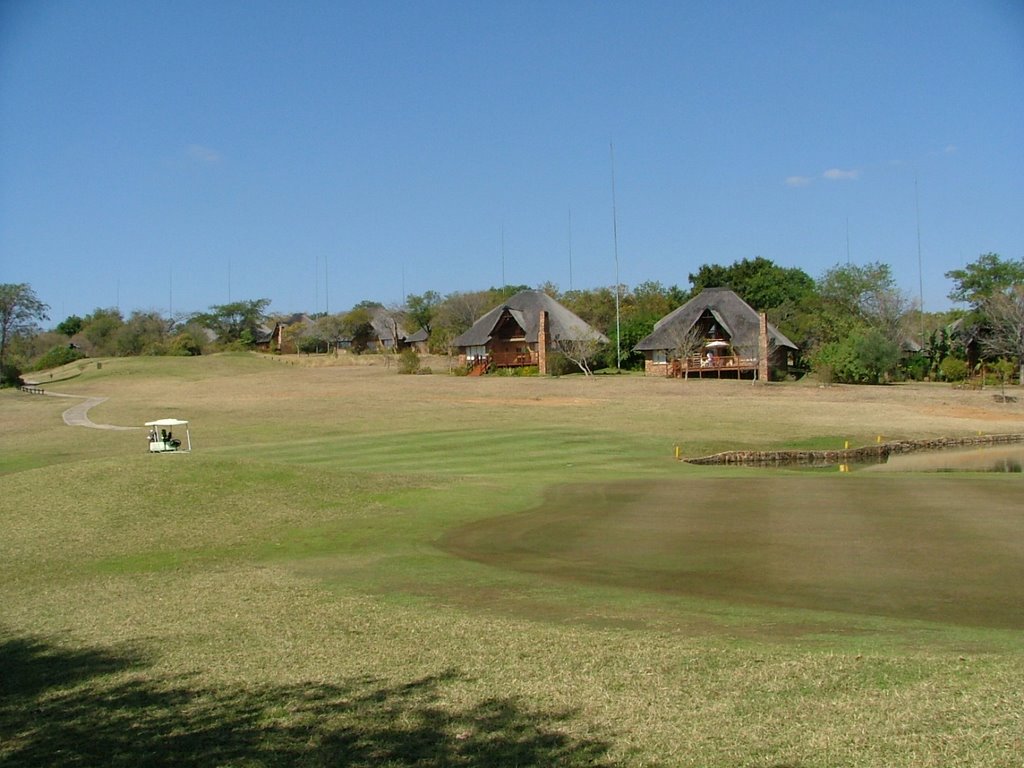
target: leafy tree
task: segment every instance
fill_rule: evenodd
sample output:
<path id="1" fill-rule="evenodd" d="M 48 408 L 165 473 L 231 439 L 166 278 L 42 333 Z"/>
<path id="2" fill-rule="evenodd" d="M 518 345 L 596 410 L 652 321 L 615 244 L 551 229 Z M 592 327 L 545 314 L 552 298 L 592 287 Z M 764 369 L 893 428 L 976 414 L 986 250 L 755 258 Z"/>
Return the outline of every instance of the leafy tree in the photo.
<path id="1" fill-rule="evenodd" d="M 858 380 L 858 370 L 850 336 L 840 340 L 831 340 L 820 345 L 810 355 L 811 364 L 816 374 L 823 383 L 830 384 L 834 382 L 853 383 Z"/>
<path id="2" fill-rule="evenodd" d="M 897 340 L 902 335 L 901 322 L 911 304 L 895 283 L 889 265 L 876 262 L 863 265 L 844 265 L 836 266 L 827 271 L 817 283 L 817 309 L 826 326 L 830 326 L 841 336 L 853 331 L 859 325 L 876 329 Z"/>
<path id="3" fill-rule="evenodd" d="M 1024 259 L 1019 260 L 1005 259 L 994 253 L 985 253 L 962 269 L 952 270 L 945 273 L 945 277 L 953 281 L 954 285 L 948 296 L 954 302 L 967 303 L 977 307 L 997 293 L 1003 292 L 1015 285 L 1024 284 Z"/>
<path id="4" fill-rule="evenodd" d="M 685 303 L 688 297 L 686 292 L 674 284 L 667 288 L 657 281 L 647 281 L 636 286 L 631 293 L 630 301 L 628 301 L 631 316 L 650 320 L 652 324 L 670 312 Z"/>
<path id="5" fill-rule="evenodd" d="M 317 335 L 324 340 L 327 351 L 331 351 L 332 345 L 336 345 L 338 341 L 344 334 L 344 319 L 342 314 L 334 314 L 332 315 L 326 315 L 316 320 Z"/>
<path id="6" fill-rule="evenodd" d="M 900 357 L 900 349 L 898 344 L 895 340 L 878 329 L 872 328 L 862 335 L 854 336 L 852 347 L 855 362 L 862 380 L 874 384 L 878 384 L 889 377 L 896 371 Z"/>
<path id="7" fill-rule="evenodd" d="M 65 335 L 71 337 L 81 332 L 84 322 L 82 318 L 76 315 L 71 315 L 56 326 L 56 330 Z"/>
<path id="8" fill-rule="evenodd" d="M 298 352 L 309 354 L 319 351 L 325 344 L 325 340 L 318 331 L 317 323 L 299 320 L 286 326 L 283 334 L 284 340 L 282 352 L 293 349 Z"/>
<path id="9" fill-rule="evenodd" d="M 630 313 L 620 322 L 621 358 L 620 367 L 629 370 L 635 370 L 642 369 L 644 364 L 644 354 L 633 350 L 636 344 L 652 332 L 654 323 L 657 318 L 653 320 L 637 313 Z M 607 362 L 607 367 L 615 367 L 615 330 L 613 326 L 605 333 L 612 339 L 606 350 L 610 358 Z"/>
<path id="10" fill-rule="evenodd" d="M 603 332 L 610 337 L 614 336 L 616 315 L 615 304 L 615 286 L 597 288 L 592 290 L 576 290 L 565 293 L 559 302 L 591 326 Z M 624 296 L 627 292 L 620 287 L 620 322 L 623 312 Z M 611 344 L 614 348 L 614 337 Z"/>
<path id="11" fill-rule="evenodd" d="M 90 354 L 101 355 L 116 355 L 116 337 L 124 322 L 121 312 L 115 308 L 97 308 L 83 320 L 82 336 L 89 342 Z"/>
<path id="12" fill-rule="evenodd" d="M 180 328 L 171 339 L 167 354 L 181 356 L 200 356 L 208 340 L 205 328 L 194 322 L 189 322 Z"/>
<path id="13" fill-rule="evenodd" d="M 134 311 L 128 320 L 117 330 L 115 340 L 117 354 L 127 356 L 149 354 L 161 354 L 166 351 L 165 344 L 168 331 L 168 323 L 159 313 Z"/>
<path id="14" fill-rule="evenodd" d="M 697 272 L 689 275 L 693 296 L 705 288 L 722 287 L 731 289 L 756 310 L 762 311 L 777 307 L 788 301 L 797 302 L 814 289 L 814 280 L 800 268 L 784 268 L 765 258 L 759 256 L 753 259 L 744 259 L 727 266 L 712 264 L 702 265 Z"/>
<path id="15" fill-rule="evenodd" d="M 406 311 L 412 330 L 423 329 L 430 335 L 434 318 L 442 301 L 441 295 L 434 291 L 427 291 L 421 295 L 411 295 L 407 298 Z"/>
<path id="16" fill-rule="evenodd" d="M 251 346 L 258 336 L 259 326 L 264 322 L 266 309 L 272 302 L 268 299 L 246 300 L 211 306 L 209 312 L 196 314 L 193 319 L 216 333 L 219 342 L 224 345 L 237 344 L 244 346 Z"/>
<path id="17" fill-rule="evenodd" d="M 899 347 L 896 342 L 877 329 L 867 329 L 838 340 L 825 343 L 812 353 L 811 360 L 814 370 L 825 383 L 837 382 L 855 384 L 871 383 L 877 385 L 895 372 L 899 362 Z"/>
<path id="18" fill-rule="evenodd" d="M 345 314 L 341 323 L 344 333 L 350 340 L 350 348 L 353 353 L 360 354 L 366 350 L 373 338 L 374 332 L 372 322 L 371 309 L 365 306 L 357 306 Z"/>
<path id="19" fill-rule="evenodd" d="M 47 318 L 48 305 L 39 300 L 32 288 L 27 284 L 0 284 L 0 384 L 10 384 L 19 381 L 19 372 L 8 361 L 9 344 L 15 337 L 29 333 L 37 327 L 37 323 Z"/>

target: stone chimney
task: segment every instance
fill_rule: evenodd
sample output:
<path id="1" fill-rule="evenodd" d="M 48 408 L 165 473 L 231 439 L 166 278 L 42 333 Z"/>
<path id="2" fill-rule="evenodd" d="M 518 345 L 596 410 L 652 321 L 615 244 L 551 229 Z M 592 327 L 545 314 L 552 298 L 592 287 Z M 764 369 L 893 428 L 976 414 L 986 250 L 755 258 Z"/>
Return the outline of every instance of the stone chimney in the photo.
<path id="1" fill-rule="evenodd" d="M 759 316 L 758 357 L 758 376 L 762 383 L 768 382 L 770 373 L 769 368 L 769 345 L 766 313 L 761 312 Z"/>
<path id="2" fill-rule="evenodd" d="M 547 375 L 547 354 L 549 331 L 548 324 L 549 320 L 547 311 L 541 309 L 539 317 L 537 341 L 538 367 L 540 375 Z"/>

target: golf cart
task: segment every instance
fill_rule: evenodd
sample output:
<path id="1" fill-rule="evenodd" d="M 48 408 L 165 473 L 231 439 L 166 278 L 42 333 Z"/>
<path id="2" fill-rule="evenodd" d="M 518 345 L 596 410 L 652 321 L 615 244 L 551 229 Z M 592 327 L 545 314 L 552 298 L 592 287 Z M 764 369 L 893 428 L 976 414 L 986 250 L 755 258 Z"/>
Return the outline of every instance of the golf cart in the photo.
<path id="1" fill-rule="evenodd" d="M 149 428 L 149 452 L 187 452 L 191 450 L 191 444 L 187 421 L 171 418 L 167 418 L 149 422 L 144 425 Z M 184 445 L 179 437 L 174 436 L 173 431 L 175 427 L 184 427 L 185 441 Z"/>

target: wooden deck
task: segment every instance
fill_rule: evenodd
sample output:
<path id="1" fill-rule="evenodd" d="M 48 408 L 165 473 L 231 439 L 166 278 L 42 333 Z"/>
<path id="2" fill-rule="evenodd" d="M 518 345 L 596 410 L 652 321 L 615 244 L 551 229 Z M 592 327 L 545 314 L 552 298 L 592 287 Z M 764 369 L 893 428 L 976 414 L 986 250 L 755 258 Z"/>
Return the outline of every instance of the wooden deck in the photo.
<path id="1" fill-rule="evenodd" d="M 668 366 L 667 376 L 677 378 L 734 378 L 757 377 L 758 364 L 756 359 L 737 356 L 722 356 L 714 357 L 710 362 L 697 355 L 681 360 L 672 361 Z"/>
<path id="2" fill-rule="evenodd" d="M 522 367 L 540 364 L 537 357 L 531 353 L 510 353 L 492 352 L 489 356 L 490 363 L 494 367 L 503 368 Z"/>

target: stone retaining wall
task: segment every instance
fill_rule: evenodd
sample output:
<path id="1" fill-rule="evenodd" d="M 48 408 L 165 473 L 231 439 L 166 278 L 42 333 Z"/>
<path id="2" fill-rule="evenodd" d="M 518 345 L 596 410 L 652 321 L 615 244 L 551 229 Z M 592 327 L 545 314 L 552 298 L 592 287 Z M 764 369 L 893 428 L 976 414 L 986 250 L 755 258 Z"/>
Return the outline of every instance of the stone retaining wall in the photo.
<path id="1" fill-rule="evenodd" d="M 728 451 L 708 456 L 683 459 L 688 463 L 701 465 L 794 466 L 826 466 L 848 463 L 884 463 L 889 455 L 952 448 L 1024 442 L 1024 434 L 1000 434 L 958 438 L 943 438 L 886 442 L 877 445 L 839 450 L 805 451 L 791 450 L 769 451 Z"/>

